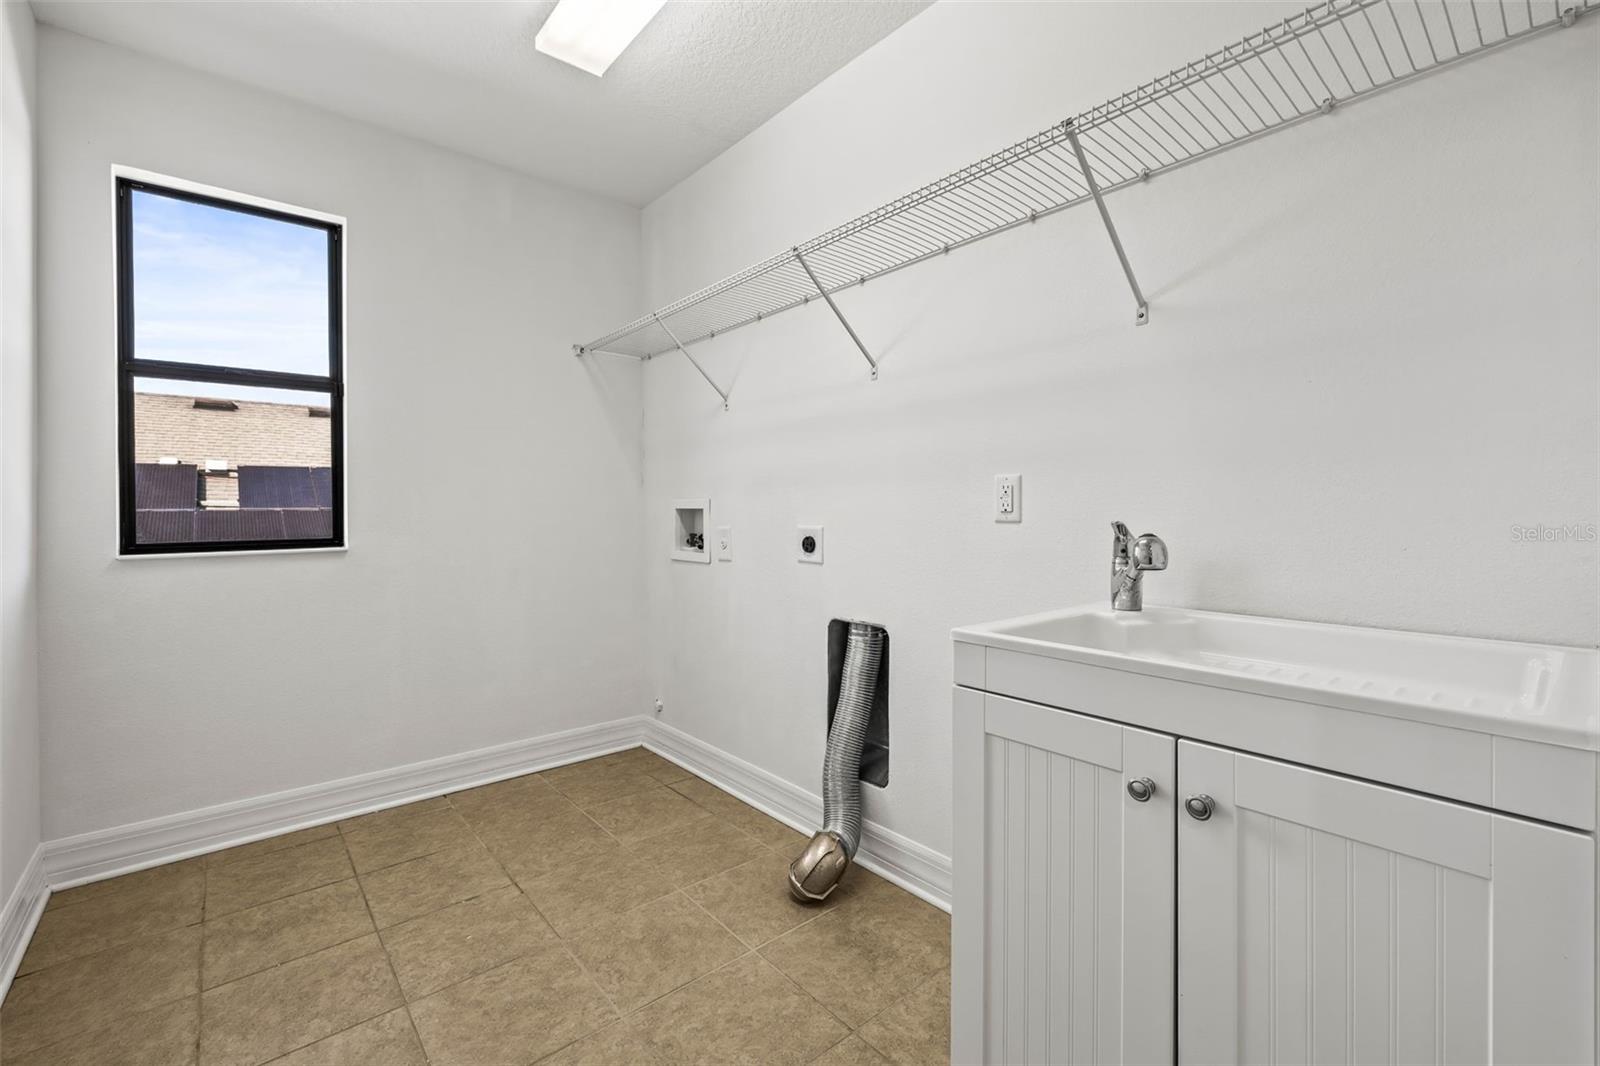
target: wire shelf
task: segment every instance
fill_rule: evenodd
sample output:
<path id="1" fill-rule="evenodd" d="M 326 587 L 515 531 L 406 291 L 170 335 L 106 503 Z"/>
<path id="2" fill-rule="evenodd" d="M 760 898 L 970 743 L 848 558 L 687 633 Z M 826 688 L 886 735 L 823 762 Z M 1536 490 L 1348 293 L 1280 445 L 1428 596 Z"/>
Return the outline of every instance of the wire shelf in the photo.
<path id="1" fill-rule="evenodd" d="M 826 300 L 876 373 L 876 363 L 831 299 L 838 292 L 1085 202 L 1097 201 L 1133 290 L 1139 323 L 1147 318 L 1144 303 L 1101 196 L 1496 48 L 1573 22 L 1600 0 L 1328 0 L 985 158 L 924 187 L 575 348 L 576 355 L 598 352 L 643 360 L 675 350 L 687 355 L 727 403 L 727 392 L 710 378 L 686 348 L 819 299 Z"/>

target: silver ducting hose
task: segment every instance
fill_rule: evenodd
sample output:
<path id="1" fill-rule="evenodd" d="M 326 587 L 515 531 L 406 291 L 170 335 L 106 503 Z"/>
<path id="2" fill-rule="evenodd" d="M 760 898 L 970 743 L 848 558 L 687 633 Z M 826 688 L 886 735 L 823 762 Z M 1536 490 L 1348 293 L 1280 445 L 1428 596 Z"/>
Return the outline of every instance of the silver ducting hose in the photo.
<path id="1" fill-rule="evenodd" d="M 824 900 L 840 882 L 859 846 L 862 821 L 860 772 L 861 758 L 878 677 L 884 637 L 881 627 L 852 621 L 849 630 L 837 704 L 829 732 L 823 772 L 824 823 L 789 869 L 790 892 L 797 901 L 808 902 Z"/>

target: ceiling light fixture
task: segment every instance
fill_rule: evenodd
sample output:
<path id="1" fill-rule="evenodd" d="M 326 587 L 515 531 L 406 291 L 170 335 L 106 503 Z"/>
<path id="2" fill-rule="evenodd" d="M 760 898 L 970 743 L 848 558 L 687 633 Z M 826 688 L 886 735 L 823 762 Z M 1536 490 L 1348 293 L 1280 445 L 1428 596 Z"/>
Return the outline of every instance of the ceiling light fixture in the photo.
<path id="1" fill-rule="evenodd" d="M 536 36 L 535 45 L 537 50 L 596 76 L 601 76 L 661 9 L 666 0 L 559 0 L 554 10 Z"/>

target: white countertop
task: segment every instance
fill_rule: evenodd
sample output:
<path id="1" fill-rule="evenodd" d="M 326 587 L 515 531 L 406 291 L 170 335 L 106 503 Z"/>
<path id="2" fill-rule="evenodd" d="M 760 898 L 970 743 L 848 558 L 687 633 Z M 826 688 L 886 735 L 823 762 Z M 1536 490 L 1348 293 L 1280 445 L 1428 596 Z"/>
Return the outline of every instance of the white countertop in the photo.
<path id="1" fill-rule="evenodd" d="M 952 636 L 958 642 L 1232 690 L 1588 750 L 1600 750 L 1600 653 L 1595 649 L 1468 638 L 1159 607 L 1131 613 L 1087 606 L 954 629 Z"/>

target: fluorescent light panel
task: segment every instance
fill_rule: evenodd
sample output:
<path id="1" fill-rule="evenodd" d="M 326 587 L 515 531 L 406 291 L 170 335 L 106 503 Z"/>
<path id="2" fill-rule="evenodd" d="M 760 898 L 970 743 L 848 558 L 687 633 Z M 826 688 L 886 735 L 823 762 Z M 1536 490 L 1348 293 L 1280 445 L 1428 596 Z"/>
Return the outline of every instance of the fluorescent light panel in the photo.
<path id="1" fill-rule="evenodd" d="M 534 45 L 538 51 L 600 77 L 660 10 L 666 0 L 559 0 L 558 4 L 536 36 Z"/>

